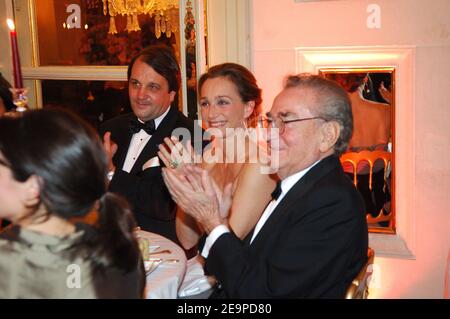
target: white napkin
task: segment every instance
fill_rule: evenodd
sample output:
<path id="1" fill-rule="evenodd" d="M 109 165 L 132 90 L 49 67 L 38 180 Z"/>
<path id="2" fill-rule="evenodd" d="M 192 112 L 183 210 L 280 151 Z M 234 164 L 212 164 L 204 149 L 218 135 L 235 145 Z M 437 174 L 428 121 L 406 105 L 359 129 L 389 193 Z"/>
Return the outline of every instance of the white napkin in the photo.
<path id="1" fill-rule="evenodd" d="M 186 273 L 178 293 L 179 297 L 185 297 L 199 294 L 213 287 L 215 280 L 213 277 L 207 276 L 204 273 L 203 267 L 200 258 L 202 258 L 198 255 L 187 261 L 187 268 Z"/>

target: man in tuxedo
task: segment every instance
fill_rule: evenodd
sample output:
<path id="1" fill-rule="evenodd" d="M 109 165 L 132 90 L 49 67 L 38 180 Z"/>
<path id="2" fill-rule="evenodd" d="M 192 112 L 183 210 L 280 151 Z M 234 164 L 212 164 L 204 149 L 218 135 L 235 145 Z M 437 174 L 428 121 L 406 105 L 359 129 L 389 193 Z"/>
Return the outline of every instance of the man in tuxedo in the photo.
<path id="1" fill-rule="evenodd" d="M 174 184 L 177 176 L 170 170 L 163 169 L 163 176 L 178 204 L 201 224 L 208 235 L 201 253 L 206 258 L 205 273 L 216 276 L 219 285 L 212 297 L 251 298 L 342 298 L 351 281 L 367 260 L 368 234 L 363 201 L 358 192 L 341 168 L 339 156 L 347 147 L 353 128 L 350 102 L 346 92 L 335 83 L 315 75 L 298 75 L 289 77 L 284 88 L 275 99 L 271 110 L 267 115 L 266 124 L 276 133 L 270 135 L 269 148 L 272 158 L 277 155 L 279 159 L 278 175 L 280 179 L 271 201 L 262 214 L 253 231 L 242 241 L 227 227 L 222 216 L 231 195 L 221 193 L 211 185 L 210 179 L 206 171 L 195 168 L 189 172 L 191 180 L 197 173 L 197 184 L 180 183 Z M 200 196 L 199 181 L 210 202 L 200 202 L 196 205 L 188 201 Z"/>
<path id="2" fill-rule="evenodd" d="M 153 45 L 145 49 L 132 60 L 128 68 L 129 96 L 133 113 L 122 115 L 105 122 L 100 128 L 100 133 L 104 138 L 105 149 L 110 156 L 110 191 L 121 194 L 130 202 L 138 225 L 144 230 L 160 234 L 176 242 L 175 221 L 176 205 L 173 201 L 162 179 L 160 162 L 157 156 L 158 145 L 163 143 L 163 139 L 172 135 L 175 129 L 184 128 L 188 129 L 193 141 L 194 131 L 194 122 L 183 115 L 175 106 L 170 106 L 177 99 L 177 95 L 180 85 L 180 71 L 179 66 L 172 50 L 168 47 L 160 45 Z"/>

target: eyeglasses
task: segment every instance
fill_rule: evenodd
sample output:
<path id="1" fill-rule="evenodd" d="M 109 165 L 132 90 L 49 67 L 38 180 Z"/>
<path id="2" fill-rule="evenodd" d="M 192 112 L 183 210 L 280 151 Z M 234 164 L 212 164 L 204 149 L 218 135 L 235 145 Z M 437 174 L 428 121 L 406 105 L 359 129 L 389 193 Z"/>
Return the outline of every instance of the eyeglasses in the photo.
<path id="1" fill-rule="evenodd" d="M 279 134 L 282 135 L 285 129 L 285 125 L 288 123 L 299 122 L 310 120 L 319 119 L 326 121 L 326 119 L 322 117 L 314 117 L 298 119 L 288 120 L 284 120 L 280 117 L 270 118 L 263 117 L 263 118 L 258 119 L 258 126 L 262 128 L 276 128 L 279 130 Z"/>

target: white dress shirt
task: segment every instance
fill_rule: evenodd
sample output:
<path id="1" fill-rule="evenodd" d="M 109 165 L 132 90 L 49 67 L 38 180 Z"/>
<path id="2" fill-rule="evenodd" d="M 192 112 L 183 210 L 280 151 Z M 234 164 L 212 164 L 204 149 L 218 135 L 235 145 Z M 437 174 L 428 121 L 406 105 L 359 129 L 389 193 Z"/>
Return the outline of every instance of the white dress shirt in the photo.
<path id="1" fill-rule="evenodd" d="M 126 158 L 123 165 L 122 170 L 128 173 L 130 172 L 140 154 L 152 136 L 150 135 L 142 129 L 140 131 L 134 134 L 131 139 Z M 160 116 L 154 120 L 155 122 L 155 131 L 159 125 L 170 110 L 170 105 L 165 112 Z M 143 122 L 139 118 L 138 119 L 142 124 Z"/>
<path id="2" fill-rule="evenodd" d="M 255 227 L 250 243 L 251 244 L 270 216 L 278 205 L 282 200 L 287 193 L 308 171 L 318 163 L 320 162 L 320 160 L 303 170 L 293 174 L 289 176 L 281 181 L 281 193 L 277 200 L 273 200 L 268 204 Z M 213 229 L 206 239 L 205 244 L 201 253 L 204 258 L 207 258 L 210 250 L 214 243 L 221 235 L 230 231 L 228 227 L 224 225 L 220 225 Z"/>

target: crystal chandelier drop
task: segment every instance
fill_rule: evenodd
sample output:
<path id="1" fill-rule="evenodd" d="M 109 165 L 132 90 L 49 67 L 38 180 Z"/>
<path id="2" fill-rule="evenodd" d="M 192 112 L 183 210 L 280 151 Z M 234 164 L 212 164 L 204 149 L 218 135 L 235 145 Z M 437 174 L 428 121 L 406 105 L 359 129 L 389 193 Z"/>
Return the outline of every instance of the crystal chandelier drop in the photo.
<path id="1" fill-rule="evenodd" d="M 127 22 L 126 29 L 128 32 L 141 30 L 138 21 L 138 15 L 143 14 L 147 14 L 154 17 L 155 25 L 155 34 L 158 39 L 164 33 L 170 38 L 172 33 L 177 31 L 176 26 L 177 25 L 178 13 L 176 9 L 178 8 L 178 0 L 103 0 L 103 11 L 105 16 L 109 13 L 110 19 L 110 25 L 108 33 L 113 34 L 117 33 L 115 22 L 115 16 L 120 15 L 127 17 Z"/>

